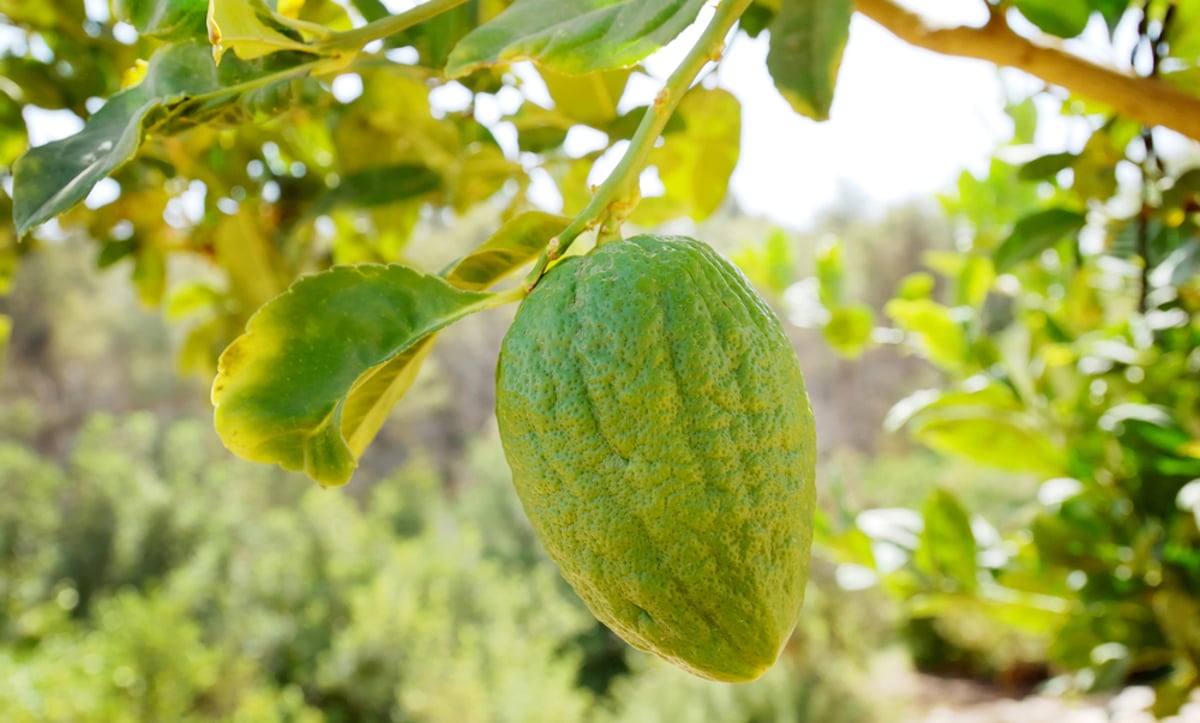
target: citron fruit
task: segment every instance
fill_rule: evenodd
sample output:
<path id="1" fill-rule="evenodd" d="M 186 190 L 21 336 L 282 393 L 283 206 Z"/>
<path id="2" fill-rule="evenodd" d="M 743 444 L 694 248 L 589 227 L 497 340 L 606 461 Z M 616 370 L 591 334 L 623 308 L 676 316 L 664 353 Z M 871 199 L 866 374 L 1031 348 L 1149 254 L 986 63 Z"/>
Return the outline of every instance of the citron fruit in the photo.
<path id="1" fill-rule="evenodd" d="M 808 570 L 814 503 L 815 427 L 797 359 L 779 321 L 737 269 L 706 245 L 693 239 L 647 235 L 609 243 L 553 267 L 523 302 L 503 344 L 497 374 L 497 411 L 503 446 L 526 514 L 561 573 L 597 618 L 633 646 L 655 654 L 695 674 L 722 682 L 756 679 L 774 663 L 792 631 L 802 605 Z"/>

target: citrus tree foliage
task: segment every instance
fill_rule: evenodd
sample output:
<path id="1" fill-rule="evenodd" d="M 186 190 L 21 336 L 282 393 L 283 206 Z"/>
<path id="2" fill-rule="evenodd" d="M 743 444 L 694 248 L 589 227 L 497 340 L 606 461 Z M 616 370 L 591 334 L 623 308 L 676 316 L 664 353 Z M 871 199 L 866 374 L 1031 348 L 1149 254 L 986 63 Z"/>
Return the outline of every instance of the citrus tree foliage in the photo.
<path id="1" fill-rule="evenodd" d="M 918 619 L 950 621 L 947 632 L 999 624 L 1025 639 L 1035 658 L 1075 672 L 1082 688 L 1114 686 L 1136 674 L 1158 683 L 1157 713 L 1172 713 L 1197 684 L 1196 656 L 1200 648 L 1200 534 L 1196 490 L 1200 488 L 1200 247 L 1197 170 L 1159 157 L 1152 133 L 1120 118 L 1098 125 L 1080 151 L 1030 156 L 1019 162 L 994 160 L 986 175 L 964 174 L 942 204 L 970 241 L 968 250 L 927 254 L 928 271 L 907 278 L 883 311 L 893 324 L 872 334 L 923 356 L 944 373 L 945 385 L 917 392 L 895 404 L 886 423 L 938 451 L 1043 481 L 1023 526 L 1001 531 L 974 515 L 949 491 L 937 490 L 917 512 L 875 510 L 849 515 L 825 541 L 849 563 L 873 569 Z M 1016 131 L 1007 151 L 1029 149 L 1038 112 L 1029 100 L 1009 108 Z M 1137 182 L 1122 190 L 1113 171 L 1116 158 L 1139 170 Z M 904 566 L 880 568 L 875 557 L 881 546 L 904 553 Z M 849 342 L 831 316 L 826 331 L 840 348 Z M 970 649 L 995 642 L 968 637 L 954 641 Z"/>
<path id="2" fill-rule="evenodd" d="M 1197 680 L 1200 483 L 1198 224 L 1200 177 L 1183 153 L 1160 153 L 1163 128 L 1200 140 L 1200 3 L 1196 0 L 980 0 L 989 20 L 977 27 L 936 28 L 893 0 L 738 0 L 709 6 L 696 0 L 515 0 L 432 0 L 395 14 L 379 0 L 118 0 L 106 14 L 80 0 L 0 1 L 12 38 L 0 56 L 0 204 L 14 223 L 0 227 L 0 292 L 22 252 L 66 232 L 95 238 L 98 265 L 126 264 L 141 296 L 188 327 L 182 366 L 216 377 L 217 426 L 229 447 L 250 458 L 304 470 L 324 485 L 343 483 L 444 326 L 480 309 L 518 300 L 580 236 L 616 237 L 623 221 L 648 226 L 679 217 L 702 219 L 719 207 L 736 163 L 741 111 L 734 95 L 701 78 L 738 34 L 770 36 L 766 71 L 793 109 L 818 120 L 828 115 L 855 10 L 916 45 L 1024 69 L 1054 86 L 1041 93 L 1089 133 L 1086 143 L 1026 158 L 1039 120 L 1032 101 L 1013 106 L 1014 139 L 983 176 L 964 175 L 944 206 L 960 228 L 958 250 L 928 256 L 929 271 L 907 278 L 882 310 L 850 299 L 840 279 L 840 250 L 830 244 L 815 262 L 826 337 L 849 358 L 880 344 L 902 345 L 940 369 L 946 383 L 899 402 L 889 422 L 936 450 L 1046 481 L 1030 527 L 992 540 L 953 496 L 939 492 L 922 508 L 919 528 L 883 540 L 851 518 L 829 521 L 826 546 L 847 562 L 874 569 L 873 544 L 906 550 L 909 565 L 876 572 L 926 620 L 964 610 L 1041 637 L 1047 660 L 1098 685 L 1146 675 L 1160 684 L 1159 708 L 1168 711 Z M 505 222 L 472 253 L 424 267 L 423 226 L 480 207 L 495 209 Z M 644 59 L 696 21 L 703 29 L 651 103 L 631 108 L 620 102 Z M 68 138 L 28 148 L 30 109 L 66 110 L 84 123 Z M 1091 57 L 1128 57 L 1104 66 L 1060 48 L 1091 26 L 1109 38 Z M 602 133 L 604 148 L 580 153 L 563 146 L 577 126 Z M 751 274 L 780 286 L 779 249 L 767 246 Z M 537 207 L 529 190 L 536 179 L 562 196 L 561 215 Z M 210 268 L 203 280 L 175 283 L 172 270 L 186 257 Z M 642 199 L 638 179 L 652 166 L 663 184 L 662 194 Z M 591 178 L 594 161 L 610 150 L 619 161 L 607 178 Z M 539 80 L 552 103 L 526 89 Z M 522 281 L 501 282 L 533 264 Z"/>

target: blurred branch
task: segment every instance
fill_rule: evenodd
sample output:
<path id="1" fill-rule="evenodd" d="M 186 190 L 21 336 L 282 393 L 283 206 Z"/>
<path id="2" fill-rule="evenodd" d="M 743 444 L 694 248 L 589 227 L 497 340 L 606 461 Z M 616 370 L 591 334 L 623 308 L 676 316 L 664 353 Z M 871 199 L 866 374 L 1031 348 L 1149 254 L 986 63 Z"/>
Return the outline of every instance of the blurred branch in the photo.
<path id="1" fill-rule="evenodd" d="M 1096 64 L 1058 48 L 1035 42 L 1016 33 L 1005 22 L 1002 14 L 993 14 L 985 26 L 939 28 L 931 25 L 922 17 L 891 0 L 856 0 L 856 9 L 907 43 L 946 55 L 978 59 L 1024 71 L 1046 82 L 1108 105 L 1115 111 L 1150 126 L 1163 126 L 1200 142 L 1200 99 L 1156 77 L 1140 77 Z"/>

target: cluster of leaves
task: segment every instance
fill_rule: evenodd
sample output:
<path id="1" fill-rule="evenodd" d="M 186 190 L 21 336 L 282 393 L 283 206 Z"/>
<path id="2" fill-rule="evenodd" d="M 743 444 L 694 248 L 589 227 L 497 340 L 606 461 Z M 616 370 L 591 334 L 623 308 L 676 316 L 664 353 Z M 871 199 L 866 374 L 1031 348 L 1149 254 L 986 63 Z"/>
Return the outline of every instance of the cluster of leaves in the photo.
<path id="1" fill-rule="evenodd" d="M 0 491 L 7 502 L 0 511 L 0 668 L 6 683 L 0 691 L 0 717 L 20 723 L 87 720 L 124 721 L 563 721 L 629 722 L 675 720 L 682 710 L 713 721 L 790 720 L 866 721 L 867 717 L 840 668 L 847 661 L 811 656 L 800 646 L 754 686 L 711 686 L 619 644 L 593 622 L 538 548 L 522 516 L 494 439 L 477 447 L 471 467 L 478 478 L 469 496 L 447 502 L 433 470 L 417 459 L 374 486 L 362 501 L 318 489 L 268 467 L 238 463 L 224 453 L 205 420 L 166 423 L 144 412 L 120 418 L 98 415 L 85 424 L 64 462 L 31 453 L 26 441 L 39 433 L 35 406 L 13 403 L 0 423 Z M 830 652 L 854 629 L 850 619 L 836 625 L 815 619 L 800 633 L 810 646 Z M 822 590 L 814 589 L 814 604 L 833 605 Z"/>
<path id="2" fill-rule="evenodd" d="M 930 633 L 985 656 L 998 628 L 1020 642 L 1010 663 L 1048 663 L 1082 689 L 1112 687 L 1137 678 L 1156 684 L 1158 714 L 1174 712 L 1200 679 L 1200 382 L 1200 171 L 1156 155 L 1152 134 L 1123 120 L 1100 122 L 1080 149 L 1013 162 L 995 159 L 984 176 L 965 173 L 943 204 L 968 241 L 961 250 L 926 253 L 929 270 L 907 278 L 883 309 L 895 326 L 851 335 L 830 316 L 825 330 L 837 347 L 859 353 L 871 340 L 900 343 L 928 360 L 945 374 L 945 386 L 918 392 L 897 403 L 885 424 L 942 453 L 1043 481 L 1035 501 L 1002 531 L 970 512 L 948 489 L 935 490 L 920 509 L 851 511 L 825 530 L 825 545 L 844 563 L 869 570 L 906 605 L 911 617 L 936 624 Z M 1010 108 L 1016 135 L 1004 155 L 1018 157 L 1032 145 L 1038 113 L 1031 99 Z M 1122 190 L 1114 172 L 1119 159 L 1140 170 L 1138 180 Z M 837 288 L 838 264 L 817 264 L 822 290 Z M 820 298 L 830 304 L 839 298 L 832 290 Z"/>
<path id="3" fill-rule="evenodd" d="M 164 303 L 169 314 L 192 328 L 181 357 L 182 367 L 212 374 L 216 357 L 265 303 L 279 297 L 226 358 L 214 390 L 219 429 L 231 448 L 249 458 L 303 470 L 323 484 L 344 483 L 387 412 L 410 384 L 438 329 L 467 314 L 520 296 L 484 294 L 485 289 L 534 259 L 569 221 L 538 211 L 529 192 L 533 178 L 550 179 L 566 213 L 579 213 L 590 200 L 589 175 L 597 158 L 629 140 L 657 106 L 621 103 L 640 61 L 695 22 L 702 2 L 596 2 L 572 5 L 536 0 L 515 3 L 437 0 L 393 16 L 376 0 L 268 3 L 263 0 L 122 0 L 110 17 L 86 15 L 83 0 L 56 0 L 36 10 L 7 2 L 0 12 L 22 35 L 4 55 L 16 85 L 0 94 L 6 104 L 2 167 L 12 166 L 12 231 L 0 239 L 0 252 L 14 258 L 17 238 L 56 218 L 46 236 L 77 229 L 100 242 L 100 266 L 133 260 L 132 278 L 146 304 Z M 646 163 L 656 168 L 664 191 L 640 204 L 631 220 L 648 225 L 685 215 L 700 220 L 718 208 L 737 160 L 741 109 L 733 94 L 714 87 L 684 85 L 664 134 L 670 142 L 650 150 Z M 756 5 L 752 33 L 769 24 L 781 40 L 773 45 L 772 69 L 789 100 L 813 116 L 827 114 L 836 68 L 849 24 L 849 1 L 798 9 Z M 477 252 L 440 276 L 413 270 L 337 271 L 283 293 L 296 277 L 338 264 L 410 261 L 409 245 L 420 222 L 467 212 L 485 202 L 508 222 Z M 78 134 L 28 150 L 23 109 L 69 110 L 86 121 Z M 369 327 L 383 324 L 354 305 L 365 299 L 404 309 L 388 337 L 330 347 L 350 311 Z M 215 275 L 172 284 L 169 260 L 178 255 L 212 263 Z M 289 409 L 277 386 L 259 384 L 267 376 L 280 377 L 281 363 L 304 376 L 284 397 L 305 397 L 304 409 Z M 603 139 L 593 151 L 566 145 L 568 132 L 579 127 Z M 829 44 L 803 64 L 790 62 L 808 38 Z M 287 354 L 267 354 L 268 339 L 287 339 Z M 508 65 L 525 59 L 538 63 L 514 74 Z M 323 360 L 296 351 L 326 348 Z M 337 372 L 323 364 L 334 357 L 344 362 Z M 541 82 L 545 93 L 528 93 L 525 87 Z"/>

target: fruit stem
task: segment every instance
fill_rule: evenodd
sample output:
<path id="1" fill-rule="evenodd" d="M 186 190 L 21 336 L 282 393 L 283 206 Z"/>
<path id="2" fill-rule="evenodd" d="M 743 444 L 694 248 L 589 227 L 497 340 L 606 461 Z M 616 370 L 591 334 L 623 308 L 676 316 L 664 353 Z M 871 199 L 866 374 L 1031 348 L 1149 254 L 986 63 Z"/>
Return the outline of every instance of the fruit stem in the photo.
<path id="1" fill-rule="evenodd" d="M 433 18 L 468 1 L 469 0 L 430 0 L 401 13 L 377 19 L 362 26 L 334 34 L 316 45 L 318 52 L 329 50 L 334 51 L 357 51 L 370 42 L 387 38 Z"/>
<path id="2" fill-rule="evenodd" d="M 642 119 L 620 161 L 603 183 L 597 188 L 587 206 L 549 244 L 554 248 L 543 252 L 525 281 L 525 288 L 532 289 L 544 272 L 549 262 L 563 255 L 576 238 L 587 230 L 601 225 L 607 242 L 618 225 L 637 204 L 639 178 L 659 137 L 683 96 L 706 65 L 719 59 L 723 50 L 726 36 L 753 0 L 721 0 L 710 23 L 669 78 Z"/>

